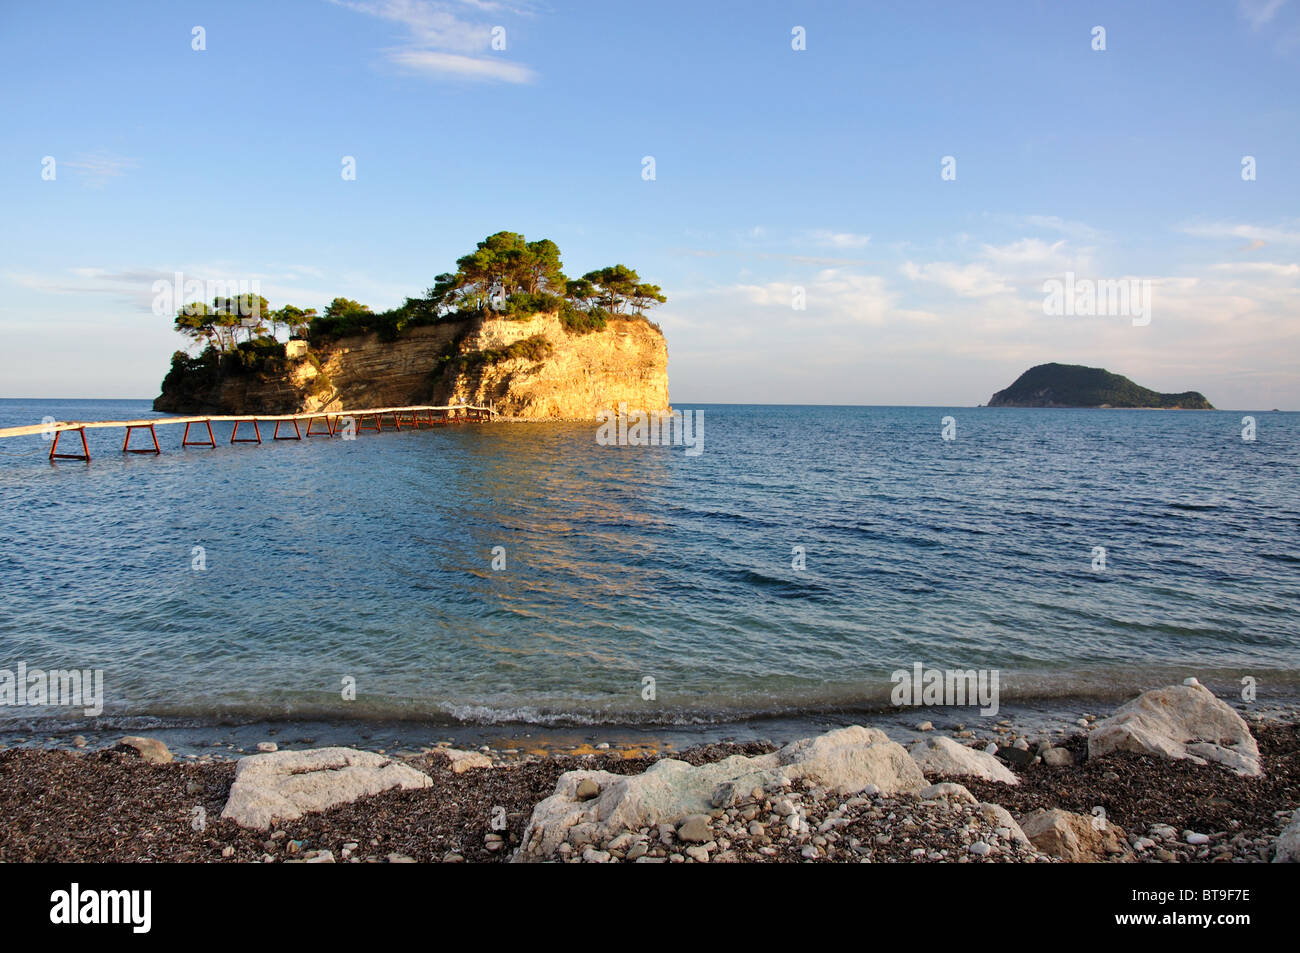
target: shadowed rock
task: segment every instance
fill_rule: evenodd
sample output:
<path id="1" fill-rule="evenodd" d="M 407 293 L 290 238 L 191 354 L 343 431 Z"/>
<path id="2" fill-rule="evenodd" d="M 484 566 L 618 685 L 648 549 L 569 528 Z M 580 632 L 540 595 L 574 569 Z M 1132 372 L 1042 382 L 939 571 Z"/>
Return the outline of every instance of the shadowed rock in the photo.
<path id="1" fill-rule="evenodd" d="M 1118 709 L 1113 716 L 1097 723 L 1088 740 L 1089 758 L 1100 757 L 1115 751 L 1127 751 L 1173 759 L 1187 759 L 1201 765 L 1211 761 L 1225 764 L 1241 776 L 1263 776 L 1263 771 L 1257 744 L 1246 723 L 1236 712 L 1193 678 L 1185 684 L 1148 691 Z"/>
<path id="2" fill-rule="evenodd" d="M 755 788 L 774 793 L 801 778 L 848 796 L 874 785 L 881 794 L 914 793 L 925 787 L 925 779 L 906 751 L 879 730 L 853 726 L 789 744 L 774 753 L 754 757 L 734 756 L 715 763 L 694 766 L 672 759 L 661 760 L 641 775 L 625 776 L 602 771 L 571 771 L 559 777 L 554 794 L 536 805 L 514 862 L 549 858 L 566 839 L 576 848 L 605 841 L 624 831 L 674 824 L 694 814 L 686 834 L 702 833 L 703 821 L 715 810 L 749 799 Z M 595 782 L 600 796 L 584 801 L 579 794 L 591 790 L 584 782 Z"/>

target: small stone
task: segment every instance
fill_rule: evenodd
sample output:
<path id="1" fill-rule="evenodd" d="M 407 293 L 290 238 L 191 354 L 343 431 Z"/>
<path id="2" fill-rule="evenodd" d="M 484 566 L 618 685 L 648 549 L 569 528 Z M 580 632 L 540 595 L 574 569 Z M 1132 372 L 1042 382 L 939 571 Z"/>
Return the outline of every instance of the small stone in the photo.
<path id="1" fill-rule="evenodd" d="M 116 746 L 116 750 L 129 750 L 135 753 L 143 760 L 149 763 L 159 764 L 172 762 L 174 759 L 172 754 L 165 744 L 155 739 L 136 736 L 129 736 L 121 739 Z"/>
<path id="2" fill-rule="evenodd" d="M 389 853 L 387 857 L 388 863 L 416 863 L 415 859 L 407 855 L 396 853 Z"/>
<path id="3" fill-rule="evenodd" d="M 710 825 L 711 818 L 704 814 L 689 815 L 680 822 L 676 829 L 676 835 L 678 839 L 691 843 L 706 843 L 712 839 L 712 833 Z"/>
<path id="4" fill-rule="evenodd" d="M 1184 832 L 1186 841 L 1189 845 L 1198 846 L 1210 843 L 1210 837 L 1207 835 L 1190 831 Z"/>
<path id="5" fill-rule="evenodd" d="M 987 843 L 983 841 L 977 841 L 969 846 L 968 851 L 973 855 L 981 857 L 985 856 L 992 852 L 993 848 Z"/>
<path id="6" fill-rule="evenodd" d="M 230 857 L 234 855 L 235 851 L 234 847 L 228 845 L 223 848 L 221 852 L 221 856 L 226 858 Z"/>
<path id="7" fill-rule="evenodd" d="M 82 748 L 86 747 L 88 742 L 85 737 L 81 735 L 76 735 L 73 740 L 73 745 L 78 748 Z"/>
<path id="8" fill-rule="evenodd" d="M 923 721 L 916 726 L 916 730 L 924 732 L 933 731 L 934 727 L 931 721 Z"/>
<path id="9" fill-rule="evenodd" d="M 325 863 L 332 864 L 336 862 L 332 851 L 328 850 L 321 850 L 314 856 L 305 859 L 304 863 Z"/>
<path id="10" fill-rule="evenodd" d="M 581 781 L 577 787 L 575 794 L 577 799 L 581 801 L 591 800 L 599 795 L 600 791 L 600 786 L 593 780 L 588 778 Z"/>
<path id="11" fill-rule="evenodd" d="M 697 845 L 685 849 L 686 855 L 698 863 L 709 863 L 709 852 L 705 847 Z"/>
<path id="12" fill-rule="evenodd" d="M 279 750 L 276 742 L 267 741 L 257 743 L 257 750 L 262 753 L 273 753 Z"/>
<path id="13" fill-rule="evenodd" d="M 464 863 L 464 857 L 460 854 L 450 850 L 449 852 L 445 853 L 441 859 L 441 863 Z"/>

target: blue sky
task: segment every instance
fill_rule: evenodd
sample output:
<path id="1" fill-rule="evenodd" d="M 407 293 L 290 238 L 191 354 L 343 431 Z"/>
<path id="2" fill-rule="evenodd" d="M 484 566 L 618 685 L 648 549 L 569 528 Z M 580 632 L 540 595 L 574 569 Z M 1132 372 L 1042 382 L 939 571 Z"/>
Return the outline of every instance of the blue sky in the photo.
<path id="1" fill-rule="evenodd" d="M 0 210 L 0 397 L 152 397 L 180 338 L 151 309 L 153 282 L 181 270 L 190 279 L 257 280 L 270 303 L 320 307 L 339 294 L 383 309 L 421 291 L 486 234 L 505 228 L 557 241 L 571 275 L 620 261 L 662 286 L 670 302 L 655 313 L 668 338 L 673 401 L 967 405 L 982 402 L 1029 366 L 1051 360 L 1104 366 L 1159 390 L 1201 389 L 1220 408 L 1300 407 L 1300 0 L 1132 3 L 991 2 L 497 3 L 454 0 L 2 4 L 0 8 Z M 1086 279 L 1151 281 L 1150 324 L 1136 327 L 1126 316 L 1047 316 L 1042 283 L 1069 272 Z M 355 181 L 340 176 L 343 156 L 356 157 Z M 956 158 L 956 179 L 941 179 L 942 157 Z M 1242 157 L 1255 157 L 1256 179 L 1242 180 Z M 491 49 L 494 26 L 505 27 L 506 50 Z M 793 27 L 805 28 L 806 50 L 791 49 Z M 642 179 L 642 157 L 654 156 L 656 179 Z M 1093 50 L 1093 27 L 1105 27 L 1105 51 Z M 206 50 L 192 50 L 193 27 L 203 27 Z M 44 157 L 55 158 L 55 179 L 41 178 Z"/>

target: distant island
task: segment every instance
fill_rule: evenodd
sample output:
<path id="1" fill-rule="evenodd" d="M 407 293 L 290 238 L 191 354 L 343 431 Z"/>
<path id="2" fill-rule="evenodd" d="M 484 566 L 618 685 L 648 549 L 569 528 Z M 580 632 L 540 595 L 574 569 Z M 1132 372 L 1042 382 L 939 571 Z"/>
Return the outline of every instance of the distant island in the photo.
<path id="1" fill-rule="evenodd" d="M 1136 384 L 1127 378 L 1100 368 L 1053 363 L 1036 366 L 1026 371 L 1009 387 L 994 394 L 988 403 L 989 407 L 1123 408 L 1134 409 L 1176 409 L 1209 410 L 1215 409 L 1202 394 L 1194 391 L 1172 394 L 1156 392 Z"/>

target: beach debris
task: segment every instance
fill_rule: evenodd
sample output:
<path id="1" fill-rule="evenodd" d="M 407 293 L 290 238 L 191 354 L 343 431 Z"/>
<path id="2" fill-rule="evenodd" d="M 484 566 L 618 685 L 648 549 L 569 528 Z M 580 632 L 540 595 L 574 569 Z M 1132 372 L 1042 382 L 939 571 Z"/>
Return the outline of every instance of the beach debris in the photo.
<path id="1" fill-rule="evenodd" d="M 734 802 L 757 789 L 779 795 L 800 778 L 842 795 L 855 794 L 872 783 L 883 793 L 913 793 L 926 786 L 924 776 L 905 750 L 880 730 L 851 726 L 791 743 L 775 752 L 751 757 L 736 754 L 721 761 L 694 766 L 674 759 L 662 759 L 640 775 L 619 775 L 603 771 L 570 771 L 560 776 L 553 794 L 535 806 L 514 862 L 552 858 L 563 842 L 577 848 L 611 839 L 626 831 L 658 826 L 660 842 L 667 844 L 680 833 L 672 827 L 692 814 L 712 817 L 719 803 Z M 588 779 L 600 787 L 599 797 L 584 801 L 577 796 L 580 785 Z"/>
<path id="2" fill-rule="evenodd" d="M 1129 852 L 1123 828 L 1097 817 L 1089 817 L 1058 809 L 1045 810 L 1039 809 L 1022 819 L 1021 830 L 1035 847 L 1047 854 L 1071 862 L 1100 862 L 1121 859 Z"/>
<path id="3" fill-rule="evenodd" d="M 156 739 L 137 736 L 129 736 L 121 739 L 113 750 L 133 752 L 146 762 L 157 764 L 169 763 L 174 760 L 173 755 L 164 743 Z"/>
<path id="4" fill-rule="evenodd" d="M 980 750 L 967 747 L 947 736 L 937 735 L 915 743 L 910 750 L 911 756 L 921 770 L 928 774 L 943 777 L 966 776 L 1013 785 L 1019 784 L 1018 777 L 992 755 Z"/>
<path id="5" fill-rule="evenodd" d="M 1241 776 L 1263 776 L 1263 770 L 1257 743 L 1245 721 L 1230 707 L 1193 679 L 1192 683 L 1147 691 L 1119 708 L 1114 715 L 1097 723 L 1088 739 L 1088 758 L 1100 757 L 1115 751 L 1128 751 L 1178 760 L 1186 759 L 1198 764 L 1216 762 L 1224 764 Z"/>
<path id="6" fill-rule="evenodd" d="M 480 752 L 460 750 L 448 747 L 439 747 L 430 753 L 445 757 L 449 762 L 449 766 L 453 773 L 460 774 L 470 769 L 493 768 L 493 763 L 490 757 Z"/>
<path id="7" fill-rule="evenodd" d="M 326 748 L 253 755 L 242 759 L 236 767 L 235 779 L 221 817 L 247 828 L 267 830 L 275 820 L 286 821 L 394 788 L 406 790 L 427 787 L 433 782 L 426 774 L 381 755 L 343 747 Z"/>

